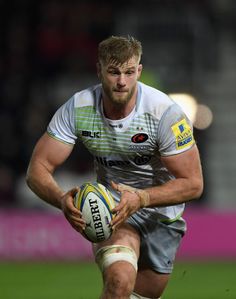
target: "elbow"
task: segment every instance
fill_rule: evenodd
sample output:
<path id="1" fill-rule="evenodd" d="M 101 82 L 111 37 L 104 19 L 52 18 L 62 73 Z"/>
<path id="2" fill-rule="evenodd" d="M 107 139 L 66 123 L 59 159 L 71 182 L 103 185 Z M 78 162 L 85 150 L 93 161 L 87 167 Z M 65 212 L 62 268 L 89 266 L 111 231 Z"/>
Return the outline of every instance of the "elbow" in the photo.
<path id="1" fill-rule="evenodd" d="M 203 180 L 199 179 L 200 180 L 195 180 L 193 184 L 192 185 L 192 193 L 191 191 L 192 195 L 192 199 L 199 199 L 201 196 L 203 192 L 204 188 Z"/>
<path id="2" fill-rule="evenodd" d="M 28 170 L 25 177 L 25 181 L 28 187 L 32 190 L 32 183 L 33 185 L 32 180 L 33 182 L 32 176 L 31 176 L 29 171 Z"/>
<path id="3" fill-rule="evenodd" d="M 30 187 L 31 181 L 30 177 L 27 175 L 26 174 L 25 181 L 28 187 Z"/>
<path id="4" fill-rule="evenodd" d="M 31 189 L 31 179 L 29 175 L 27 174 L 26 173 L 25 181 L 28 187 Z"/>

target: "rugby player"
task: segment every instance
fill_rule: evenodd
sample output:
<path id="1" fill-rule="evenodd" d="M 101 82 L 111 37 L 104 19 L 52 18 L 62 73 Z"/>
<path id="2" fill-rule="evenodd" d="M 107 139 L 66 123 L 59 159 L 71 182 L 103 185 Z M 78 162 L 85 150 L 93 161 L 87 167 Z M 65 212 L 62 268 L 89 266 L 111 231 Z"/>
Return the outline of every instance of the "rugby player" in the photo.
<path id="1" fill-rule="evenodd" d="M 192 125 L 180 107 L 162 92 L 139 81 L 142 70 L 141 58 L 142 48 L 141 42 L 132 37 L 112 36 L 99 43 L 98 54 L 97 72 L 100 84 L 77 92 L 57 110 L 48 126 L 47 131 L 38 141 L 32 155 L 27 174 L 27 183 L 38 196 L 50 204 L 61 209 L 73 228 L 80 232 L 85 228 L 85 222 L 73 204 L 73 197 L 78 190 L 77 187 L 66 192 L 55 182 L 54 172 L 70 155 L 76 140 L 81 141 L 93 156 L 98 181 L 110 189 L 117 203 L 113 211 L 116 216 L 111 224 L 114 230 L 110 239 L 93 245 L 96 260 L 102 272 L 104 284 L 101 299 L 132 298 L 160 298 L 166 287 L 172 270 L 177 249 L 186 230 L 185 222 L 182 216 L 186 202 L 200 197 L 203 189 L 203 180 L 199 152 L 194 139 Z M 78 162 L 83 158 L 78 154 Z"/>

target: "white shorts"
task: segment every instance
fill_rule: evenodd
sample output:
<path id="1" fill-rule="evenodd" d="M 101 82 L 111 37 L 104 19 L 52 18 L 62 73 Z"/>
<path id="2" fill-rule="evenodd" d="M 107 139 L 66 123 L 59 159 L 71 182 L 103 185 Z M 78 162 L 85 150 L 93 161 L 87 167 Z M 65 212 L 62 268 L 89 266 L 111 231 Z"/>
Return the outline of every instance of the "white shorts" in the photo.
<path id="1" fill-rule="evenodd" d="M 155 220 L 145 213 L 145 210 L 140 210 L 131 216 L 127 221 L 127 222 L 139 232 L 141 238 L 140 255 L 138 265 L 141 268 L 149 268 L 157 272 L 162 273 L 171 273 L 173 269 L 174 259 L 181 240 L 185 233 L 186 229 L 186 224 L 183 218 L 181 218 L 175 221 L 170 223 L 166 223 L 159 220 Z"/>

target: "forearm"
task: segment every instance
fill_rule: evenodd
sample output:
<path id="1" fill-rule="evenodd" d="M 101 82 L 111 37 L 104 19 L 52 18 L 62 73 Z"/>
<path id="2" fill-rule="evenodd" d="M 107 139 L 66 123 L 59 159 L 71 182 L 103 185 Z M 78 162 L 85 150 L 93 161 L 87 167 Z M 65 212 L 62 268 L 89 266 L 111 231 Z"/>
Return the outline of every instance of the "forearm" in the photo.
<path id="1" fill-rule="evenodd" d="M 170 181 L 160 186 L 155 187 L 146 189 L 145 190 L 149 195 L 149 202 L 148 206 L 153 207 L 160 207 L 174 205 L 186 202 L 200 197 L 203 189 L 202 180 L 196 179 L 191 180 L 183 178 L 179 178 Z"/>
<path id="2" fill-rule="evenodd" d="M 60 209 L 61 209 L 61 201 L 60 201 L 62 197 L 65 192 L 59 187 L 52 174 L 45 166 L 39 163 L 35 163 L 34 166 L 30 165 L 27 172 L 26 181 L 31 190 L 40 198 L 46 202 Z"/>

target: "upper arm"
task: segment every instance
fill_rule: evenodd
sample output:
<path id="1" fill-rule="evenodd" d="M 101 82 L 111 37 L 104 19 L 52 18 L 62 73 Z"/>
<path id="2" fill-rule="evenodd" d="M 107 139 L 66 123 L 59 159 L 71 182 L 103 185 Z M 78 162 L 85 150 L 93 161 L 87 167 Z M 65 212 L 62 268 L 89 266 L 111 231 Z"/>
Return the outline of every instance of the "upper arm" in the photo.
<path id="1" fill-rule="evenodd" d="M 168 108 L 162 116 L 158 128 L 158 141 L 157 139 L 160 155 L 169 157 L 170 156 L 179 155 L 180 153 L 192 148 L 195 143 L 193 134 L 193 130 L 192 125 L 190 121 L 178 105 L 174 104 Z"/>
<path id="2" fill-rule="evenodd" d="M 198 148 L 195 144 L 192 148 L 182 153 L 170 156 L 165 156 L 161 158 L 162 161 L 166 167 L 175 177 L 176 178 L 183 178 L 200 183 L 201 185 L 202 183 L 202 171 Z"/>
<path id="3" fill-rule="evenodd" d="M 66 160 L 72 151 L 73 147 L 73 145 L 64 143 L 52 137 L 50 137 L 46 132 L 39 140 L 36 145 L 33 152 L 30 163 L 30 168 L 35 166 L 39 164 L 45 167 L 51 173 Z"/>

